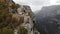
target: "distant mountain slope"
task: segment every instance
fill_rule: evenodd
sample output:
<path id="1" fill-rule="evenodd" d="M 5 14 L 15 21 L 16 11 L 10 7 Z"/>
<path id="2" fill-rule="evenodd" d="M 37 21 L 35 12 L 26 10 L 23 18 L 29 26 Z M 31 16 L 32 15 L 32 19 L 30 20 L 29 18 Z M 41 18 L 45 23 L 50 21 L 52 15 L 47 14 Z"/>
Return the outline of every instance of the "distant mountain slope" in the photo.
<path id="1" fill-rule="evenodd" d="M 37 14 L 43 17 L 50 16 L 54 16 L 58 14 L 60 14 L 60 5 L 52 5 L 54 6 L 43 7 Z"/>
<path id="2" fill-rule="evenodd" d="M 39 32 L 41 32 L 41 34 L 58 34 L 59 33 L 60 34 L 60 27 L 59 29 L 60 25 L 60 5 L 55 5 L 51 6 L 44 7 L 40 10 L 39 11 L 39 12 L 35 14 L 36 18 L 37 30 L 38 28 Z"/>

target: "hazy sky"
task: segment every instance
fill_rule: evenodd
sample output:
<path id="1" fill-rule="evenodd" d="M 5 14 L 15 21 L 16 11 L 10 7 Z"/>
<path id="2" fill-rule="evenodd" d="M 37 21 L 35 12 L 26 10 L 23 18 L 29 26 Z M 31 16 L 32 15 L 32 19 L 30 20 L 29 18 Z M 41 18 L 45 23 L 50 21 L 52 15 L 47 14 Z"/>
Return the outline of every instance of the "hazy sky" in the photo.
<path id="1" fill-rule="evenodd" d="M 29 5 L 31 8 L 33 12 L 37 10 L 38 10 L 42 9 L 40 8 L 44 6 L 56 5 L 60 4 L 60 0 L 12 0 L 15 2 L 19 4 L 25 5 Z"/>

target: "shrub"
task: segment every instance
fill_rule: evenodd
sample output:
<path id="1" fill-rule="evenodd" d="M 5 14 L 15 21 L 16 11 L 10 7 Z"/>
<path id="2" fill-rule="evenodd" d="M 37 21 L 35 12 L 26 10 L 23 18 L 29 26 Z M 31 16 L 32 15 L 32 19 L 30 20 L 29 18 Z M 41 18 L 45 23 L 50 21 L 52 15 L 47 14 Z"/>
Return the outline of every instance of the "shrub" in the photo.
<path id="1" fill-rule="evenodd" d="M 28 32 L 29 31 L 22 26 L 19 27 L 20 34 L 27 34 Z"/>
<path id="2" fill-rule="evenodd" d="M 10 29 L 4 28 L 2 34 L 14 34 L 14 30 Z"/>

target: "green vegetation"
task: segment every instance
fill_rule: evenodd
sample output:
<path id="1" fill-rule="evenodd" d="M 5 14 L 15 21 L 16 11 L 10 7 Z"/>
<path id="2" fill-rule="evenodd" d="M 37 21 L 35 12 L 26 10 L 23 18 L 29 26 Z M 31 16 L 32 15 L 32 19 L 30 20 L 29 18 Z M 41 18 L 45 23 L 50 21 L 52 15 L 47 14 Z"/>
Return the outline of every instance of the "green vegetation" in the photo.
<path id="1" fill-rule="evenodd" d="M 8 0 L 6 0 L 6 3 L 5 0 L 0 0 L 0 34 L 13 34 L 13 30 L 12 29 L 14 28 L 14 25 L 13 25 L 14 23 L 12 22 L 12 18 L 11 17 L 12 15 L 9 13 L 9 8 L 10 6 L 9 5 L 10 3 L 8 2 Z M 16 11 L 17 8 L 19 7 L 19 4 L 15 4 L 14 3 L 11 5 L 12 7 L 10 7 L 14 9 Z M 9 29 L 6 28 L 8 26 Z M 15 7 L 16 9 L 14 9 Z M 8 3 L 7 2 L 8 2 Z M 5 28 L 5 29 L 4 29 Z M 11 28 L 11 29 L 10 28 Z"/>
<path id="2" fill-rule="evenodd" d="M 20 34 L 27 34 L 28 30 L 22 26 L 19 27 Z"/>
<path id="3" fill-rule="evenodd" d="M 0 34 L 14 34 L 14 30 L 5 28 L 3 28 L 2 33 L 0 29 Z"/>

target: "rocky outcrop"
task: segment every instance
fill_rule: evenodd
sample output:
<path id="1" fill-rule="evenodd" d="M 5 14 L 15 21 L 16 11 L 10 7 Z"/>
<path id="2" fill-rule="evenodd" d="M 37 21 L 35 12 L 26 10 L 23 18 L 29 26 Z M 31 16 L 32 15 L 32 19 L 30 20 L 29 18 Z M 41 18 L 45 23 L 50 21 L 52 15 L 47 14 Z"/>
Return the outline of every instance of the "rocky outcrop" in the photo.
<path id="1" fill-rule="evenodd" d="M 34 14 L 31 9 L 30 6 L 25 5 L 21 5 L 17 10 L 19 15 L 20 14 L 22 13 L 20 12 L 26 12 L 24 13 L 28 12 L 28 16 L 29 14 L 31 18 L 34 18 Z"/>
<path id="2" fill-rule="evenodd" d="M 31 9 L 30 6 L 27 6 L 27 5 L 19 5 L 19 4 L 17 4 L 14 1 L 11 0 L 0 0 L 1 3 L 0 3 L 0 9 L 2 10 L 0 11 L 1 13 L 0 13 L 0 17 L 1 17 L 0 22 L 1 22 L 0 25 L 4 25 L 4 27 L 3 28 L 14 29 L 14 34 L 18 34 L 17 32 L 18 32 L 18 27 L 21 26 L 21 25 L 24 26 L 24 28 L 26 28 L 28 30 L 28 33 L 25 34 L 33 34 L 34 32 L 33 32 L 33 26 L 34 26 L 33 20 L 34 21 L 34 15 Z M 6 9 L 6 12 L 5 9 Z M 2 24 L 1 24 L 2 23 Z M 24 30 L 24 29 L 23 29 Z M 19 32 L 20 32 L 20 31 Z M 24 32 L 25 32 L 25 31 Z M 20 34 L 20 33 L 19 34 Z"/>

